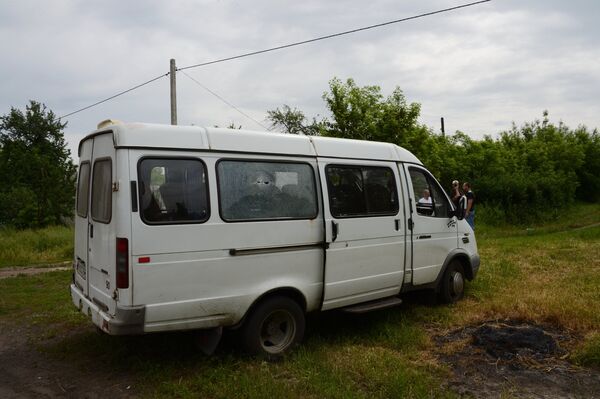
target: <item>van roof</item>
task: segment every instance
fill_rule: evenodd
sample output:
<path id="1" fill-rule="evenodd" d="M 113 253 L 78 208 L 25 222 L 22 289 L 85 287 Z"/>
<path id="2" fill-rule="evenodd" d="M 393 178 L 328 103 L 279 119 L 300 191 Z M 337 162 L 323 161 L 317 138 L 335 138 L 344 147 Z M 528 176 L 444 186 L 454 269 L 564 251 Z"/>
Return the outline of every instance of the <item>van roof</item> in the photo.
<path id="1" fill-rule="evenodd" d="M 113 140 L 116 148 L 143 148 L 199 150 L 204 151 L 253 152 L 257 153 L 300 156 L 312 156 L 382 160 L 406 162 L 421 164 L 418 158 L 409 151 L 394 144 L 389 143 L 314 136 L 294 135 L 290 134 L 219 128 L 208 128 L 193 126 L 177 126 L 157 124 L 137 123 L 116 123 L 111 125 L 105 125 L 100 129 L 93 132 L 80 141 L 79 148 L 80 152 L 82 142 L 98 134 L 113 132 Z"/>

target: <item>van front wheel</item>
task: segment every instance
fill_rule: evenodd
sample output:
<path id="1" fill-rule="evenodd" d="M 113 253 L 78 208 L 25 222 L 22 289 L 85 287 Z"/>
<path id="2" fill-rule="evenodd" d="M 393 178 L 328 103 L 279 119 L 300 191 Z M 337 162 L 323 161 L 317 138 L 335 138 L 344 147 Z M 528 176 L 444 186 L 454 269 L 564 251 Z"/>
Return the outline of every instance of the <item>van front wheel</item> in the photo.
<path id="1" fill-rule="evenodd" d="M 447 267 L 440 283 L 439 292 L 440 300 L 444 303 L 452 303 L 456 302 L 462 298 L 464 294 L 464 287 L 465 283 L 464 270 L 462 265 L 458 260 L 454 260 Z"/>
<path id="2" fill-rule="evenodd" d="M 245 350 L 251 354 L 264 356 L 270 359 L 276 359 L 286 354 L 301 341 L 304 334 L 305 324 L 304 314 L 300 306 L 291 298 L 280 296 L 269 298 L 258 304 L 243 325 L 241 331 L 241 339 Z"/>

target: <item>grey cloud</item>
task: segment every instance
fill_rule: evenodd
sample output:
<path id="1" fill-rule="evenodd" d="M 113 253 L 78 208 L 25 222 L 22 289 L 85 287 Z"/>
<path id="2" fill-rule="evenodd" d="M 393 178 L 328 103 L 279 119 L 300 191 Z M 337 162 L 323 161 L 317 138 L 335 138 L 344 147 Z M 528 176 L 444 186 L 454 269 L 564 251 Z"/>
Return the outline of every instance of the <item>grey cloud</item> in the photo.
<path id="1" fill-rule="evenodd" d="M 303 109 L 308 115 L 325 114 L 322 94 L 332 76 L 355 78 L 359 85 L 378 84 L 387 95 L 399 84 L 410 101 L 421 102 L 424 122 L 438 129 L 440 116 L 446 117 L 447 131 L 462 130 L 475 137 L 509 128 L 513 120 L 519 123 L 540 117 L 543 109 L 549 109 L 551 116 L 573 125 L 600 126 L 596 97 L 600 84 L 598 40 L 600 29 L 595 20 L 600 13 L 600 3 L 588 1 L 541 1 L 496 0 L 485 5 L 250 58 L 187 71 L 189 74 L 261 122 L 269 110 L 285 103 Z M 1 62 L 0 113 L 6 113 L 11 106 L 23 107 L 28 99 L 42 100 L 59 115 L 89 104 L 167 71 L 170 57 L 176 58 L 179 66 L 188 65 L 460 4 L 457 0 L 410 1 L 309 1 L 284 3 L 272 1 L 165 1 L 126 2 L 114 0 L 100 3 L 80 1 L 37 2 L 27 0 L 0 4 L 0 37 L 0 52 L 12 55 Z M 78 140 L 104 118 L 169 123 L 168 80 L 162 79 L 131 93 L 69 118 L 66 138 L 75 151 Z M 225 125 L 231 122 L 251 128 L 259 127 L 203 90 L 181 74 L 177 74 L 180 124 Z"/>

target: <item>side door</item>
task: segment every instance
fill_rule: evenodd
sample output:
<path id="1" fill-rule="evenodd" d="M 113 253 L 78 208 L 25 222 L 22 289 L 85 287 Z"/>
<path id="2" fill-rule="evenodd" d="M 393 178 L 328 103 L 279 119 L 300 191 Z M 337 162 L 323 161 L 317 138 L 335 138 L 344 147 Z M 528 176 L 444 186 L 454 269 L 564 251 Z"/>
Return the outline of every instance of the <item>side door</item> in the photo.
<path id="1" fill-rule="evenodd" d="M 116 236 L 113 203 L 113 182 L 117 181 L 117 175 L 114 144 L 111 133 L 97 135 L 93 140 L 91 183 L 91 197 L 89 217 L 88 251 L 89 273 L 89 296 L 100 308 L 114 315 L 115 305 L 114 293 L 116 288 Z"/>
<path id="2" fill-rule="evenodd" d="M 405 256 L 405 228 L 400 215 L 402 211 L 398 201 L 400 185 L 396 164 L 392 162 L 362 161 L 344 161 L 319 158 L 318 163 L 324 199 L 324 208 L 326 252 L 325 261 L 323 310 L 364 302 L 398 294 L 403 280 Z"/>
<path id="3" fill-rule="evenodd" d="M 424 168 L 414 165 L 405 165 L 408 185 L 407 189 L 410 197 L 411 219 L 413 225 L 411 238 L 412 246 L 412 285 L 418 285 L 430 283 L 436 280 L 446 258 L 449 253 L 458 246 L 457 227 L 457 218 L 448 216 L 452 206 L 449 199 L 433 176 Z"/>
<path id="4" fill-rule="evenodd" d="M 86 140 L 81 144 L 80 163 L 78 172 L 76 204 L 75 227 L 74 245 L 75 281 L 76 284 L 87 296 L 89 291 L 89 276 L 88 247 L 89 227 L 88 216 L 89 212 L 90 190 L 91 162 L 92 154 L 93 140 Z"/>

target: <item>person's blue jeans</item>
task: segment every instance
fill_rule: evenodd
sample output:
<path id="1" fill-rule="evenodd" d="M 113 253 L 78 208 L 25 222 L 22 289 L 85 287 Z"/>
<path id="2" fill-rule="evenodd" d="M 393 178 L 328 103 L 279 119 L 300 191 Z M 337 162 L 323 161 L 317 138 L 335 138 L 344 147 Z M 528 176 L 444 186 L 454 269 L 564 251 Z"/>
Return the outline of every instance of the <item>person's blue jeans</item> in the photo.
<path id="1" fill-rule="evenodd" d="M 475 213 L 473 209 L 472 211 L 470 211 L 468 216 L 465 218 L 467 222 L 472 228 L 474 231 L 475 229 L 474 223 L 474 219 Z"/>

